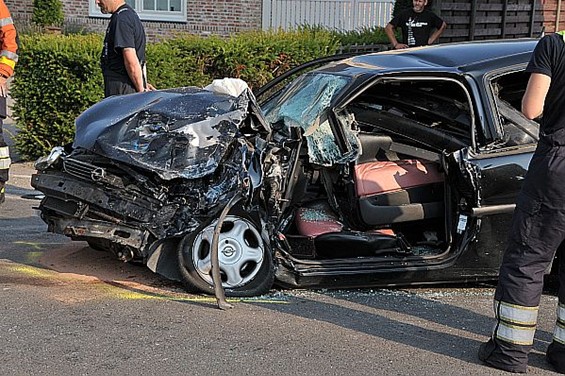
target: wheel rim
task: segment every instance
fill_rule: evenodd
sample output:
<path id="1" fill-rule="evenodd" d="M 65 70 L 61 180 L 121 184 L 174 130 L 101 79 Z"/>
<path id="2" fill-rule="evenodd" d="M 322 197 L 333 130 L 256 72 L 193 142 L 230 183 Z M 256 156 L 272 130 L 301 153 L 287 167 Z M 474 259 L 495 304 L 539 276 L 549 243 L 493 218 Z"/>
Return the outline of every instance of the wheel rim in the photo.
<path id="1" fill-rule="evenodd" d="M 224 220 L 219 237 L 218 247 L 220 271 L 222 279 L 222 285 L 227 288 L 235 288 L 249 283 L 259 271 L 264 260 L 264 243 L 259 233 L 253 223 L 246 219 L 238 216 L 228 215 Z M 193 266 L 202 279 L 212 286 L 214 284 L 211 275 L 211 248 L 216 220 L 201 231 L 194 240 L 192 248 L 192 256 Z"/>

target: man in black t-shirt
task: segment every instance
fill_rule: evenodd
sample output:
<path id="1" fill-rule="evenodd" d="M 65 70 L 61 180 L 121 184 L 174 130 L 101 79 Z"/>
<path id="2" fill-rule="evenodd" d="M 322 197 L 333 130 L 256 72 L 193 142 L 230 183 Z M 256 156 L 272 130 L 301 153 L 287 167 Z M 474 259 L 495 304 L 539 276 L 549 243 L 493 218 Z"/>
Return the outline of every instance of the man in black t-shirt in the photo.
<path id="1" fill-rule="evenodd" d="M 563 93 L 565 86 L 565 43 L 562 33 L 556 33 L 545 36 L 538 42 L 526 70 L 531 73 L 522 102 L 522 113 L 529 119 L 539 118 L 542 114 L 539 142 L 530 163 L 516 204 L 506 250 L 500 269 L 499 279 L 494 298 L 496 324 L 490 339 L 479 348 L 479 358 L 490 366 L 512 372 L 527 372 L 528 354 L 532 350 L 543 286 L 543 277 L 557 256 L 560 286 L 558 296 L 557 321 L 552 341 L 547 350 L 547 360 L 559 373 L 565 373 L 565 158 L 565 97 Z"/>
<path id="2" fill-rule="evenodd" d="M 104 14 L 112 14 L 106 32 L 101 57 L 101 66 L 104 79 L 105 97 L 113 95 L 127 94 L 155 89 L 146 82 L 145 67 L 145 54 L 146 38 L 143 26 L 136 12 L 123 0 L 94 0 Z"/>
<path id="3" fill-rule="evenodd" d="M 391 43 L 395 49 L 405 49 L 403 48 L 422 46 L 432 44 L 438 39 L 445 29 L 447 25 L 443 20 L 434 13 L 425 8 L 429 0 L 413 0 L 413 8 L 405 10 L 391 20 L 384 29 Z M 402 42 L 397 41 L 394 31 L 399 26 L 402 31 Z"/>

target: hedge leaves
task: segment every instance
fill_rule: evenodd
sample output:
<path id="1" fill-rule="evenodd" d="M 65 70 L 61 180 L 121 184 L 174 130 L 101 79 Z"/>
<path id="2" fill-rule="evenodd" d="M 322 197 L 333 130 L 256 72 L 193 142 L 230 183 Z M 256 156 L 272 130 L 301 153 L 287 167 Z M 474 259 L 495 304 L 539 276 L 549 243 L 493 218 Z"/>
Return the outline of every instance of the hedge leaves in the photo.
<path id="1" fill-rule="evenodd" d="M 72 142 L 74 135 L 74 120 L 84 110 L 103 98 L 103 81 L 99 65 L 103 37 L 97 34 L 81 35 L 22 35 L 19 52 L 19 60 L 10 92 L 14 100 L 13 115 L 17 123 L 16 148 L 23 160 L 33 160 L 48 153 L 52 147 Z M 251 88 L 258 87 L 295 66 L 318 57 L 334 54 L 339 49 L 339 42 L 329 31 L 302 29 L 294 31 L 251 32 L 239 34 L 227 39 L 216 37 L 203 38 L 191 35 L 182 35 L 163 42 L 148 44 L 147 51 L 148 81 L 159 89 L 184 86 L 205 86 L 215 78 L 236 77 L 245 80 Z"/>

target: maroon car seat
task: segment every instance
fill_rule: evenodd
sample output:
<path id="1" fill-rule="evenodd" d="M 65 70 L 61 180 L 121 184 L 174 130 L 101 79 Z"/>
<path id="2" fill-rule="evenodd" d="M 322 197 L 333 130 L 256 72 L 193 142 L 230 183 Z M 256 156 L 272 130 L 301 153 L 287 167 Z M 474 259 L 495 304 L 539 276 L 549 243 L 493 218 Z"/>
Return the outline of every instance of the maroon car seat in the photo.
<path id="1" fill-rule="evenodd" d="M 354 175 L 356 194 L 358 198 L 360 215 L 365 224 L 372 226 L 434 218 L 444 215 L 444 174 L 440 171 L 437 163 L 433 162 L 415 159 L 405 159 L 396 161 L 374 161 L 362 163 L 355 166 Z"/>

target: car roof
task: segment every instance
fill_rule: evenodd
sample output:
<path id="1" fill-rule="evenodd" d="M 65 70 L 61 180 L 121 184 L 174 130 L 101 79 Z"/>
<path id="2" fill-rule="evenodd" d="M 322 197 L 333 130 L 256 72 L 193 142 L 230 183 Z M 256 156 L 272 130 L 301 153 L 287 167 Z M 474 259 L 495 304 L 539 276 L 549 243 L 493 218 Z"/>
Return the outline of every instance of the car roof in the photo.
<path id="1" fill-rule="evenodd" d="M 318 70 L 355 76 L 361 74 L 378 74 L 398 72 L 435 72 L 439 71 L 455 73 L 468 73 L 472 75 L 481 75 L 486 71 L 490 71 L 517 64 L 524 64 L 528 62 L 531 54 L 539 39 L 525 38 L 521 39 L 508 39 L 452 43 L 400 50 L 393 50 L 356 56 L 324 66 Z"/>

